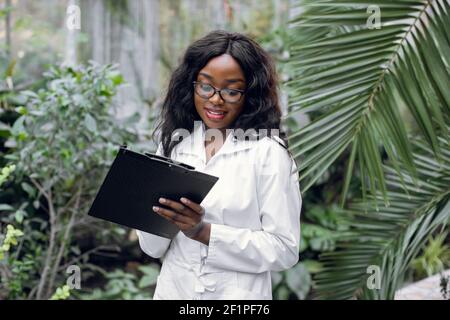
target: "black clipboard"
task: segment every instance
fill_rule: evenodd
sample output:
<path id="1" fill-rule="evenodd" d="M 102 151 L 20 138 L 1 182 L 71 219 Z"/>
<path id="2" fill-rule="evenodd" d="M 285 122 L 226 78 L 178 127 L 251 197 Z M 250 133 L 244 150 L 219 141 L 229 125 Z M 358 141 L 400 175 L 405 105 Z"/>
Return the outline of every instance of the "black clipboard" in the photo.
<path id="1" fill-rule="evenodd" d="M 121 146 L 89 210 L 88 215 L 167 238 L 172 239 L 179 230 L 177 226 L 155 213 L 152 209 L 154 205 L 164 207 L 157 200 L 162 197 L 178 201 L 181 197 L 185 197 L 197 203 L 201 203 L 217 181 L 217 177 L 197 171 L 192 166 L 161 156 L 149 153 L 140 153 L 129 150 L 126 146 Z"/>

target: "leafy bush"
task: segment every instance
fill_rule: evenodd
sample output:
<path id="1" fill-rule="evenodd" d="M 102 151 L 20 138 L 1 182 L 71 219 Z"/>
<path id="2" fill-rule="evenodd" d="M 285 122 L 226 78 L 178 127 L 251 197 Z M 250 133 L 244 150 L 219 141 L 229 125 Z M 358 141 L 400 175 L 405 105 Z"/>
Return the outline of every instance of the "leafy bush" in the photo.
<path id="1" fill-rule="evenodd" d="M 1 210 L 8 214 L 1 217 L 1 223 L 13 223 L 19 224 L 24 233 L 14 261 L 9 261 L 5 268 L 17 271 L 1 281 L 1 285 L 8 293 L 6 298 L 49 298 L 56 288 L 55 284 L 64 280 L 64 266 L 70 264 L 70 257 L 80 254 L 77 243 L 93 232 L 93 228 L 104 229 L 99 222 L 93 222 L 85 215 L 102 180 L 110 163 L 116 154 L 119 145 L 135 141 L 136 136 L 125 121 L 119 125 L 110 110 L 111 101 L 123 79 L 114 65 L 101 66 L 91 62 L 88 66 L 68 67 L 53 67 L 44 75 L 47 86 L 37 92 L 29 91 L 20 92 L 26 101 L 24 105 L 16 108 L 19 117 L 11 128 L 8 143 L 12 148 L 4 158 L 10 161 L 9 165 L 15 165 L 14 182 L 9 185 L 5 185 L 6 191 L 18 185 L 25 196 L 21 203 L 10 202 L 1 205 Z M 30 267 L 30 260 L 35 263 Z"/>
<path id="2" fill-rule="evenodd" d="M 135 300 L 149 300 L 152 296 L 151 288 L 155 287 L 157 278 L 159 274 L 159 268 L 153 265 L 141 266 L 137 269 L 144 275 L 140 277 L 132 273 L 128 273 L 118 269 L 105 275 L 107 282 L 103 289 L 99 288 L 95 288 L 91 293 L 83 293 L 78 295 L 80 299 L 91 300 L 110 300 L 114 299 Z"/>

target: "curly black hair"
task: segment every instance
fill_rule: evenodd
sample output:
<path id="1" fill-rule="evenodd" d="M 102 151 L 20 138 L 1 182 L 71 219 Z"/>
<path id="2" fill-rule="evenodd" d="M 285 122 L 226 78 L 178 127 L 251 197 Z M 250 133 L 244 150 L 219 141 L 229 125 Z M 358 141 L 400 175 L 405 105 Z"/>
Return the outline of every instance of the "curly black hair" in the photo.
<path id="1" fill-rule="evenodd" d="M 196 110 L 194 102 L 194 92 L 192 84 L 201 69 L 213 58 L 227 53 L 236 60 L 242 69 L 246 79 L 246 91 L 245 102 L 242 112 L 234 122 L 231 129 L 254 130 L 266 129 L 269 136 L 274 132 L 278 132 L 286 147 L 288 146 L 286 135 L 280 128 L 281 116 L 278 94 L 278 80 L 274 63 L 269 55 L 257 42 L 242 34 L 216 30 L 197 40 L 188 47 L 184 55 L 181 63 L 172 74 L 166 95 L 161 110 L 160 122 L 153 133 L 153 138 L 160 129 L 162 147 L 164 156 L 169 157 L 173 148 L 181 141 L 171 138 L 176 129 L 185 129 L 192 133 L 194 126 L 194 121 L 202 120 Z"/>

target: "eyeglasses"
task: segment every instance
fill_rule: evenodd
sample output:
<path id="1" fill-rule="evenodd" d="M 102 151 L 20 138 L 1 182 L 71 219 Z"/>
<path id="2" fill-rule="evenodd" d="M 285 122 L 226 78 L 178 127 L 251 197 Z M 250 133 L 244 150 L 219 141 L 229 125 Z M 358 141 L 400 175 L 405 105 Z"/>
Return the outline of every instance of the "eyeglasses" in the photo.
<path id="1" fill-rule="evenodd" d="M 208 84 L 202 83 L 203 82 L 194 81 L 194 90 L 196 94 L 205 99 L 209 99 L 212 97 L 218 92 L 221 99 L 228 103 L 236 103 L 240 101 L 245 92 L 244 90 L 232 89 L 225 88 L 220 90 Z"/>

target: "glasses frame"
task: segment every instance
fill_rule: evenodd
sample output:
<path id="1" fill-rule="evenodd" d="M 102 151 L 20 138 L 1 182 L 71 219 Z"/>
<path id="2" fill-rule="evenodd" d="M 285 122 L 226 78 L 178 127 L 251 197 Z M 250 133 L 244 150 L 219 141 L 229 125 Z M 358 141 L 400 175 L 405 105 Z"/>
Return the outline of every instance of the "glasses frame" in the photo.
<path id="1" fill-rule="evenodd" d="M 204 99 L 209 99 L 211 98 L 218 92 L 221 99 L 227 103 L 234 104 L 239 103 L 244 95 L 245 94 L 245 90 L 235 89 L 223 88 L 225 89 L 218 89 L 211 85 L 200 81 L 193 81 L 194 91 L 197 95 Z M 235 91 L 241 93 L 239 100 L 238 100 L 234 102 L 230 102 L 223 98 L 222 94 L 220 93 L 224 90 L 226 90 Z M 195 89 L 197 84 L 201 84 L 211 86 L 209 87 L 213 88 L 214 92 L 211 96 L 208 97 L 200 95 Z"/>

